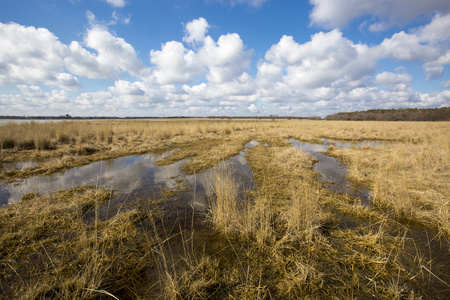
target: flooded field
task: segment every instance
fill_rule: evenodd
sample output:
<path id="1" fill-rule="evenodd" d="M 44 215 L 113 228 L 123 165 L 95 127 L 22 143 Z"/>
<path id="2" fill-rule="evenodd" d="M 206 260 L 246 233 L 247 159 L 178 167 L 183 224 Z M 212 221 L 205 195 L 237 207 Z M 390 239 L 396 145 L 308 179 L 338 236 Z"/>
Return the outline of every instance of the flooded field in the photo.
<path id="1" fill-rule="evenodd" d="M 313 144 L 305 142 L 304 143 L 290 138 L 289 142 L 295 147 L 311 155 L 318 160 L 313 169 L 320 175 L 319 180 L 325 183 L 328 189 L 347 194 L 352 197 L 360 200 L 363 205 L 370 206 L 373 192 L 359 184 L 356 184 L 349 181 L 346 176 L 348 175 L 347 167 L 341 163 L 336 158 L 326 155 L 323 152 L 329 151 L 329 147 L 328 143 L 331 143 L 339 148 L 346 148 L 368 146 L 376 146 L 380 143 L 363 141 L 355 144 L 343 143 L 322 139 L 324 144 Z"/>
<path id="2" fill-rule="evenodd" d="M 4 131 L 0 131 L 0 139 L 10 146 L 2 148 L 0 199 L 1 292 L 4 297 L 59 298 L 93 298 L 110 295 L 120 299 L 187 298 L 203 299 L 338 298 L 422 298 L 445 299 L 450 291 L 450 254 L 449 155 L 448 124 L 360 122 L 268 121 L 210 121 L 127 122 L 60 122 L 60 127 L 47 127 L 44 123 L 39 130 L 54 130 L 48 141 L 15 140 Z M 65 129 L 79 132 L 71 138 Z M 28 126 L 26 130 L 35 130 L 28 124 L 6 126 Z M 37 145 L 25 149 L 20 145 Z"/>

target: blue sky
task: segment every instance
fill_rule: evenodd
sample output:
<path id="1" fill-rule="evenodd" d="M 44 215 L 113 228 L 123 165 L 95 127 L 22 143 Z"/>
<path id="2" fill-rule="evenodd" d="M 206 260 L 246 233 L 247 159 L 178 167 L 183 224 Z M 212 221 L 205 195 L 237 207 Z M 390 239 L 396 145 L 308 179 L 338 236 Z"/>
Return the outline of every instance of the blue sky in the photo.
<path id="1" fill-rule="evenodd" d="M 382 108 L 431 107 L 450 106 L 450 3 L 446 0 L 324 0 L 297 1 L 291 0 L 166 0 L 162 1 L 124 0 L 3 0 L 0 4 L 0 115 L 62 115 L 68 113 L 75 116 L 207 116 L 216 115 L 239 116 L 266 115 L 295 116 L 325 116 L 332 113 Z"/>

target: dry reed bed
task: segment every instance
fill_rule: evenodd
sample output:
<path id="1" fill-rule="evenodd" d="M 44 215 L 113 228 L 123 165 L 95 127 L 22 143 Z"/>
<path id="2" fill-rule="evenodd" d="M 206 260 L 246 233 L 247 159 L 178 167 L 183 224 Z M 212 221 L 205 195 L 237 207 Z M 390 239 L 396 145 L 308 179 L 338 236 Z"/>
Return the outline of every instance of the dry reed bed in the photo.
<path id="1" fill-rule="evenodd" d="M 396 219 L 400 220 L 404 219 L 416 221 L 428 226 L 438 228 L 441 234 L 448 237 L 450 233 L 450 142 L 448 135 L 448 127 L 440 126 L 429 126 L 425 125 L 420 128 L 411 128 L 416 131 L 404 142 L 390 143 L 383 146 L 357 148 L 333 149 L 330 153 L 340 158 L 349 168 L 349 178 L 357 182 L 369 185 L 374 191 L 374 205 L 384 209 L 393 214 Z M 420 141 L 422 142 L 411 142 L 411 140 Z"/>
<path id="2" fill-rule="evenodd" d="M 87 186 L 65 191 L 60 191 L 48 196 L 30 195 L 20 203 L 0 209 L 0 253 L 1 296 L 6 298 L 23 299 L 88 299 L 99 298 L 105 289 L 122 298 L 134 297 L 136 288 L 142 286 L 145 272 L 153 263 L 149 251 L 151 244 L 145 233 L 137 228 L 141 220 L 149 217 L 148 212 L 136 209 L 119 214 L 106 221 L 93 220 L 89 225 L 83 218 L 86 213 L 95 210 L 97 206 L 108 201 L 111 192 L 98 190 L 94 187 Z"/>
<path id="3" fill-rule="evenodd" d="M 109 292 L 120 298 L 213 299 L 328 298 L 399 298 L 419 299 L 428 295 L 443 299 L 448 295 L 450 276 L 448 272 L 448 194 L 449 156 L 448 123 L 338 122 L 294 121 L 221 121 L 119 122 L 83 124 L 91 135 L 81 146 L 97 148 L 97 154 L 73 156 L 69 150 L 80 146 L 81 140 L 61 145 L 53 140 L 56 150 L 31 150 L 7 149 L 3 151 L 3 158 L 63 153 L 67 160 L 73 159 L 78 162 L 100 154 L 106 156 L 116 148 L 123 147 L 116 155 L 144 151 L 179 149 L 160 163 L 167 164 L 187 158 L 193 158 L 184 171 L 199 172 L 239 152 L 248 141 L 256 138 L 261 144 L 249 150 L 247 156 L 256 184 L 249 201 L 241 201 L 236 192 L 238 184 L 226 167 L 218 167 L 209 184 L 213 191 L 207 216 L 212 232 L 181 231 L 175 236 L 160 230 L 143 230 L 143 223 L 154 224 L 154 215 L 144 206 L 118 215 L 107 221 L 87 223 L 82 218 L 87 211 L 95 210 L 95 204 L 106 200 L 108 195 L 92 188 L 82 188 L 44 196 L 29 195 L 28 199 L 0 210 L 2 258 L 2 291 L 4 295 L 30 299 L 50 297 L 92 299 Z M 291 137 L 305 141 L 320 142 L 320 138 L 357 141 L 366 139 L 388 141 L 384 146 L 343 149 L 333 149 L 329 152 L 349 165 L 350 179 L 372 186 L 375 191 L 374 208 L 362 207 L 357 201 L 328 191 L 315 180 L 316 174 L 311 170 L 314 162 L 310 156 L 290 147 L 286 140 Z M 414 228 L 397 222 L 405 220 L 420 221 L 431 235 L 434 227 L 440 230 L 440 237 L 429 236 L 430 242 L 423 243 L 410 234 Z M 103 141 L 93 129 L 101 125 L 107 128 Z M 431 245 L 433 240 L 444 245 L 436 257 Z M 179 241 L 177 253 L 172 252 L 169 242 Z M 111 144 L 107 132 L 114 132 Z M 157 278 L 150 276 L 156 268 Z"/>
<path id="4" fill-rule="evenodd" d="M 365 297 L 372 295 L 389 298 L 415 297 L 420 290 L 428 288 L 421 283 L 425 277 L 422 273 L 421 264 L 428 266 L 425 260 L 409 263 L 420 255 L 416 252 L 405 251 L 405 245 L 409 242 L 401 235 L 391 235 L 387 219 L 380 215 L 376 221 L 352 218 L 358 225 L 350 229 L 345 227 L 346 221 L 337 216 L 329 203 L 340 201 L 336 196 L 326 191 L 315 180 L 315 174 L 311 170 L 313 161 L 310 156 L 282 144 L 281 140 L 276 140 L 266 137 L 267 146 L 259 146 L 250 150 L 248 154 L 248 160 L 253 172 L 257 186 L 254 200 L 238 209 L 239 203 L 231 204 L 236 196 L 228 192 L 234 183 L 226 173 L 219 172 L 218 181 L 214 184 L 217 197 L 211 208 L 212 220 L 215 228 L 223 233 L 236 253 L 236 269 L 247 270 L 245 279 L 241 280 L 232 294 L 235 297 L 266 299 L 271 297 L 293 299 L 305 297 L 318 298 L 340 298 Z"/>
<path id="5" fill-rule="evenodd" d="M 0 126 L 0 143 L 1 147 L 0 163 L 7 162 L 35 160 L 41 162 L 40 166 L 22 170 L 0 171 L 0 179 L 5 181 L 37 175 L 47 175 L 96 161 L 137 154 L 168 151 L 175 148 L 192 146 L 197 143 L 205 148 L 210 143 L 217 143 L 228 144 L 233 143 L 229 136 L 239 136 L 238 148 L 246 137 L 242 137 L 242 131 L 254 130 L 259 123 L 252 121 L 241 121 L 237 122 L 204 120 L 182 121 L 163 121 L 83 121 L 73 122 L 27 123 L 21 124 L 11 123 Z M 238 150 L 236 149 L 228 153 L 221 153 L 218 158 L 223 159 L 232 155 Z M 39 142 L 45 140 L 46 147 L 41 147 Z M 212 167 L 211 163 L 204 167 Z M 225 152 L 229 148 L 224 147 Z"/>

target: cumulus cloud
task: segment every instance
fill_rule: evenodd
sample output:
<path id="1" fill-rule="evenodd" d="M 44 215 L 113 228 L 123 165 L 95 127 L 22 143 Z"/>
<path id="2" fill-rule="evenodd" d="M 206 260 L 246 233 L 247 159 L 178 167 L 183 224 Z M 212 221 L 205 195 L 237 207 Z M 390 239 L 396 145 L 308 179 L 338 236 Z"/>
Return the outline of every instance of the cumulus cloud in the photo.
<path id="1" fill-rule="evenodd" d="M 205 19 L 199 18 L 188 23 L 185 30 L 186 34 L 183 39 L 185 42 L 198 44 L 199 48 L 195 51 L 187 48 L 181 43 L 176 41 L 171 41 L 163 44 L 161 50 L 150 50 L 150 61 L 155 65 L 153 74 L 159 84 L 164 84 L 189 83 L 197 76 L 205 74 L 208 81 L 215 83 L 222 83 L 231 80 L 240 76 L 249 68 L 252 54 L 252 50 L 246 50 L 243 42 L 237 33 L 233 33 L 220 36 L 216 43 L 210 36 L 205 36 L 209 26 Z"/>
<path id="2" fill-rule="evenodd" d="M 345 38 L 339 30 L 336 29 L 327 33 L 320 32 L 312 36 L 310 41 L 304 44 L 299 44 L 294 41 L 293 37 L 289 36 L 283 36 L 279 42 L 271 47 L 267 52 L 265 56 L 266 62 L 259 65 L 258 76 L 263 79 L 268 76 L 274 78 L 278 77 L 283 73 L 284 82 L 291 86 L 307 88 L 316 88 L 322 86 L 328 86 L 338 81 L 344 80 L 349 81 L 358 79 L 373 74 L 376 69 L 377 57 L 366 44 L 355 44 L 351 41 Z"/>
<path id="3" fill-rule="evenodd" d="M 412 82 L 412 76 L 409 76 L 411 75 L 405 73 L 399 74 L 388 72 L 383 72 L 376 75 L 376 84 L 381 85 L 381 86 L 390 90 L 398 91 L 407 89 L 411 84 Z"/>
<path id="4" fill-rule="evenodd" d="M 5 24 L 0 23 L 0 62 L 0 68 L 2 71 L 0 75 L 0 84 L 11 83 L 28 83 L 33 84 L 42 83 L 50 85 L 52 84 L 64 86 L 66 84 L 71 87 L 77 86 L 76 79 L 72 77 L 73 82 L 63 81 L 69 79 L 64 75 L 59 75 L 63 70 L 63 58 L 66 52 L 66 48 L 53 33 L 44 28 L 27 27 L 14 23 Z"/>
<path id="5" fill-rule="evenodd" d="M 252 104 L 248 106 L 248 110 L 252 113 L 257 113 L 259 111 L 256 105 L 254 104 Z"/>
<path id="6" fill-rule="evenodd" d="M 68 70 L 73 73 L 79 75 L 85 76 L 92 79 L 97 78 L 111 78 L 118 77 L 121 73 L 120 69 L 112 62 L 104 56 L 98 56 L 90 52 L 81 46 L 79 42 L 73 41 L 68 48 L 69 54 L 64 58 L 64 62 Z"/>
<path id="7" fill-rule="evenodd" d="M 258 61 L 255 77 L 249 74 L 253 52 L 245 46 L 244 42 L 237 33 L 224 34 L 215 39 L 208 35 L 209 23 L 203 18 L 195 19 L 185 25 L 183 40 L 163 43 L 160 50 L 150 50 L 149 55 L 151 66 L 147 67 L 140 61 L 134 48 L 122 38 L 117 36 L 96 21 L 94 14 L 88 14 L 90 21 L 82 40 L 65 45 L 52 33 L 45 29 L 0 23 L 0 85 L 16 86 L 17 92 L 0 95 L 0 109 L 5 112 L 19 112 L 35 108 L 46 113 L 44 107 L 51 107 L 54 114 L 62 114 L 68 106 L 80 115 L 191 115 L 234 115 L 259 114 L 326 115 L 337 111 L 362 110 L 374 108 L 421 107 L 438 107 L 450 103 L 450 91 L 424 94 L 411 90 L 412 76 L 401 70 L 397 73 L 387 72 L 377 74 L 377 61 L 387 58 L 402 61 L 422 62 L 428 79 L 438 78 L 443 74 L 445 66 L 450 64 L 449 38 L 450 20 L 448 15 L 435 15 L 431 22 L 424 26 L 395 34 L 378 45 L 371 46 L 351 41 L 338 29 L 313 34 L 307 42 L 299 43 L 291 36 L 284 36 L 266 52 L 264 57 Z M 75 95 L 66 91 L 78 89 L 81 84 L 76 76 L 113 79 L 114 83 L 103 90 Z M 62 90 L 44 88 L 41 84 L 57 86 Z M 447 80 L 440 83 L 445 89 L 450 86 Z M 124 72 L 133 76 L 123 76 Z"/>
<path id="8" fill-rule="evenodd" d="M 75 90 L 82 86 L 76 75 L 85 76 L 89 78 L 112 78 L 120 76 L 122 72 L 127 72 L 138 77 L 145 67 L 139 59 L 133 47 L 122 39 L 111 34 L 105 27 L 95 26 L 87 30 L 84 40 L 84 44 L 98 53 L 92 53 L 76 41 L 71 42 L 68 46 L 60 42 L 56 36 L 45 28 L 28 27 L 13 23 L 5 24 L 0 22 L 0 37 L 2 41 L 0 45 L 0 84 L 18 83 L 54 85 L 64 89 Z"/>
<path id="9" fill-rule="evenodd" d="M 163 84 L 186 83 L 190 82 L 196 75 L 200 75 L 203 70 L 203 65 L 196 54 L 191 50 L 186 49 L 182 43 L 174 41 L 170 41 L 162 45 L 162 49 L 160 51 L 150 50 L 150 61 L 156 66 L 153 75 L 157 78 L 158 83 Z"/>
<path id="10" fill-rule="evenodd" d="M 189 43 L 202 43 L 204 40 L 209 27 L 210 27 L 207 21 L 203 18 L 199 18 L 187 23 L 185 27 L 185 36 L 183 37 L 183 41 Z"/>
<path id="11" fill-rule="evenodd" d="M 206 36 L 204 46 L 199 50 L 198 54 L 208 69 L 207 79 L 212 82 L 219 83 L 232 80 L 234 78 L 240 76 L 243 72 L 249 68 L 252 54 L 252 50 L 246 50 L 242 40 L 237 33 L 228 34 L 220 36 L 217 43 L 209 36 Z"/>
<path id="12" fill-rule="evenodd" d="M 449 48 L 450 42 L 450 37 L 447 32 L 450 32 L 450 15 L 441 16 L 437 14 L 430 23 L 417 29 L 413 30 L 409 33 L 402 31 L 393 35 L 391 38 L 386 38 L 377 48 L 380 58 L 391 58 L 397 60 L 416 61 L 420 61 L 424 62 L 424 68 L 427 74 L 427 81 L 441 77 L 443 73 L 443 66 L 450 64 L 450 52 Z"/>
<path id="13" fill-rule="evenodd" d="M 145 67 L 143 63 L 138 58 L 135 49 L 122 38 L 114 36 L 106 29 L 100 26 L 95 26 L 88 30 L 85 39 L 86 46 L 97 51 L 99 60 L 100 59 L 108 61 L 122 70 L 128 72 L 133 75 L 138 76 Z"/>
<path id="14" fill-rule="evenodd" d="M 331 0 L 309 0 L 314 7 L 310 15 L 311 24 L 325 27 L 326 28 L 341 28 L 346 26 L 353 20 L 363 16 L 370 16 L 374 22 L 368 26 L 371 31 L 382 31 L 396 25 L 400 26 L 408 23 L 423 15 L 431 15 L 436 12 L 446 13 L 450 12 L 450 3 L 446 0 L 429 0 L 427 1 L 417 0 L 343 0 L 339 1 Z"/>
<path id="15" fill-rule="evenodd" d="M 124 80 L 117 80 L 114 87 L 110 87 L 109 90 L 114 93 L 124 95 L 142 96 L 145 95 L 144 86 L 145 85 L 141 82 L 136 82 L 132 83 Z"/>

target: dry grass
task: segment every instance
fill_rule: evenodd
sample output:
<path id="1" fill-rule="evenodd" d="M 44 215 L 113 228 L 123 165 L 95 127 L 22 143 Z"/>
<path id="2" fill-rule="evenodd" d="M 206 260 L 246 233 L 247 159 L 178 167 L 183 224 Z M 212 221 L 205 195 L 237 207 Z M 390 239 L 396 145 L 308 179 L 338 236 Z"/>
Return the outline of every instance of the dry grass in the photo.
<path id="1" fill-rule="evenodd" d="M 28 195 L 24 201 L 0 209 L 0 269 L 2 296 L 12 298 L 107 298 L 107 292 L 119 298 L 212 299 L 344 299 L 359 298 L 420 299 L 430 297 L 445 299 L 450 287 L 448 239 L 450 235 L 450 172 L 449 124 L 444 122 L 430 123 L 286 121 L 172 120 L 168 121 L 118 121 L 62 122 L 55 127 L 43 124 L 7 125 L 0 127 L 3 161 L 36 159 L 45 161 L 39 168 L 0 174 L 5 179 L 52 173 L 92 161 L 131 154 L 173 150 L 172 154 L 159 162 L 164 165 L 189 158 L 184 168 L 187 173 L 197 173 L 216 165 L 209 182 L 211 199 L 206 219 L 196 219 L 188 229 L 182 226 L 187 220 L 163 219 L 171 210 L 159 212 L 160 221 L 144 206 L 124 211 L 108 220 L 86 222 L 86 213 L 93 215 L 97 204 L 108 200 L 110 194 L 89 186 L 44 196 Z M 348 166 L 350 180 L 374 189 L 373 207 L 364 207 L 355 199 L 329 191 L 317 181 L 313 157 L 291 147 L 287 140 L 292 137 L 304 141 L 321 143 L 321 138 L 345 141 L 377 140 L 385 143 L 376 147 L 331 148 L 329 152 Z M 255 138 L 261 144 L 248 150 L 246 157 L 253 173 L 254 185 L 244 198 L 238 192 L 240 184 L 221 162 L 241 151 L 246 143 Z M 177 230 L 165 230 L 168 224 Z"/>
<path id="2" fill-rule="evenodd" d="M 46 196 L 30 195 L 20 203 L 2 208 L 0 212 L 0 261 L 1 291 L 2 297 L 20 299 L 38 299 L 47 298 L 70 299 L 92 299 L 108 293 L 121 298 L 134 297 L 145 278 L 143 271 L 153 265 L 148 253 L 150 245 L 146 244 L 145 233 L 139 233 L 137 226 L 146 215 L 136 209 L 117 215 L 106 221 L 93 220 L 87 223 L 83 217 L 110 198 L 110 192 L 100 190 L 87 186 Z"/>
<path id="3" fill-rule="evenodd" d="M 242 131 L 254 130 L 259 123 L 255 121 L 203 120 L 194 120 L 124 121 L 114 121 L 82 121 L 38 123 L 8 123 L 0 126 L 0 162 L 8 162 L 33 160 L 42 163 L 29 169 L 0 172 L 0 179 L 4 181 L 11 181 L 12 179 L 44 174 L 46 175 L 96 161 L 130 155 L 165 151 L 178 148 L 188 149 L 200 145 L 198 149 L 193 156 L 199 155 L 204 150 L 220 144 L 222 149 L 209 152 L 200 159 L 194 159 L 187 168 L 192 172 L 211 167 L 226 156 L 231 157 L 250 137 L 242 135 Z M 223 145 L 235 144 L 233 149 Z M 177 156 L 191 155 L 185 153 Z M 210 159 L 205 164 L 204 159 Z"/>
<path id="4" fill-rule="evenodd" d="M 331 152 L 342 159 L 349 167 L 349 179 L 369 185 L 374 189 L 374 205 L 391 211 L 398 220 L 407 219 L 416 221 L 432 227 L 439 228 L 441 233 L 448 237 L 450 233 L 450 204 L 448 200 L 450 196 L 450 140 L 448 136 L 448 128 L 440 126 L 442 124 L 424 124 L 420 129 L 415 126 L 410 130 L 410 137 L 403 142 L 389 143 L 384 146 L 340 149 L 335 149 Z"/>

